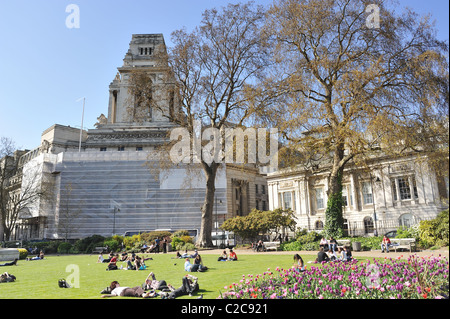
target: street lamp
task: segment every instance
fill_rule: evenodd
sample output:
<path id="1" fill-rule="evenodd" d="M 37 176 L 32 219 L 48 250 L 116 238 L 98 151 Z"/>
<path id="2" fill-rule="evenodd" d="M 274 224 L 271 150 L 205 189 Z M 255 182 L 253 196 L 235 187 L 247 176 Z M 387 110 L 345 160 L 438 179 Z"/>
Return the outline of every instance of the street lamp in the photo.
<path id="1" fill-rule="evenodd" d="M 372 192 L 373 210 L 373 214 L 375 230 L 375 235 L 378 236 L 377 218 L 375 206 L 375 191 L 373 185 L 373 177 L 371 173 L 372 172 L 369 172 L 371 184 Z M 375 182 L 377 183 L 381 182 L 380 178 L 377 175 Z"/>
<path id="2" fill-rule="evenodd" d="M 114 205 L 113 224 L 113 230 L 112 235 L 115 235 L 115 228 L 116 210 L 118 211 L 116 212 L 120 212 L 120 208 L 118 208 L 115 206 Z"/>

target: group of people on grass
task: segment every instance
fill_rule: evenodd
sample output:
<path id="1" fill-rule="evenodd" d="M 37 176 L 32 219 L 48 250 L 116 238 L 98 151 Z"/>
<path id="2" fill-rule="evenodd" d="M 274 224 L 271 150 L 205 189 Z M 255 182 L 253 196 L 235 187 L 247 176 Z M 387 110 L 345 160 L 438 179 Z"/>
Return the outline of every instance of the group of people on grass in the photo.
<path id="1" fill-rule="evenodd" d="M 154 298 L 159 296 L 163 299 L 174 299 L 183 295 L 190 295 L 199 290 L 198 279 L 197 277 L 191 275 L 187 275 L 182 278 L 182 283 L 180 287 L 176 289 L 164 280 L 157 280 L 155 275 L 152 271 L 147 277 L 145 281 L 142 285 L 133 287 L 121 286 L 118 281 L 112 281 L 109 287 L 108 287 L 101 292 L 103 298 L 120 296 L 129 297 Z"/>
<path id="2" fill-rule="evenodd" d="M 145 243 L 141 248 L 141 253 L 158 253 L 161 251 L 161 247 L 163 253 L 167 253 L 167 249 L 169 242 L 167 237 L 164 237 L 161 239 L 157 236 L 153 243 L 149 246 Z"/>
<path id="3" fill-rule="evenodd" d="M 102 298 L 119 296 L 134 297 L 151 298 L 159 296 L 162 298 L 173 299 L 182 295 L 190 295 L 199 289 L 197 276 L 187 275 L 182 279 L 182 285 L 177 289 L 170 285 L 164 280 L 156 280 L 155 274 L 151 272 L 145 281 L 143 285 L 134 287 L 123 287 L 116 281 L 111 282 L 110 286 L 102 291 Z M 194 253 L 190 254 L 186 251 L 182 254 L 177 251 L 176 258 L 185 258 L 184 270 L 188 272 L 204 272 L 209 268 L 204 265 L 201 257 L 196 248 Z M 143 269 L 142 266 L 146 264 L 142 261 L 147 259 L 137 256 L 134 253 L 127 257 L 123 253 L 120 261 L 126 261 L 128 269 Z M 107 260 L 100 254 L 97 262 L 108 263 L 108 270 L 118 269 L 117 266 L 119 255 L 111 253 Z M 237 261 L 237 255 L 231 248 L 228 254 L 226 250 L 219 256 L 218 261 Z M 190 262 L 193 257 L 193 263 Z"/>
<path id="4" fill-rule="evenodd" d="M 228 255 L 225 249 L 219 257 L 218 256 L 218 261 L 236 261 L 238 260 L 237 255 L 232 249 L 229 249 L 229 253 Z"/>
<path id="5" fill-rule="evenodd" d="M 351 250 L 349 246 L 339 247 L 337 241 L 332 237 L 327 241 L 323 236 L 319 244 L 319 251 L 317 255 L 316 262 L 320 263 L 322 262 L 326 262 L 338 260 L 343 261 L 350 261 L 352 258 L 352 254 Z"/>
<path id="6" fill-rule="evenodd" d="M 102 253 L 98 256 L 97 263 L 107 263 L 107 267 L 106 270 L 115 270 L 119 269 L 134 270 L 145 270 L 147 267 L 145 261 L 153 259 L 150 257 L 142 257 L 133 253 L 129 256 L 126 252 L 121 254 L 119 259 L 119 254 L 111 252 L 108 258 L 104 258 Z M 126 266 L 121 265 L 120 268 L 116 264 L 120 261 L 125 262 Z"/>

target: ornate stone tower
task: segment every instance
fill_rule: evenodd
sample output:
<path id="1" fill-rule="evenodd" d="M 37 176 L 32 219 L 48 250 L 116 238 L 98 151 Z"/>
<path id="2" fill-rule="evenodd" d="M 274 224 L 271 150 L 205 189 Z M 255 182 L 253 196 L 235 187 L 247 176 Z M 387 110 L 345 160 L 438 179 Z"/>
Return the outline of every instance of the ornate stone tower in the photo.
<path id="1" fill-rule="evenodd" d="M 130 147 L 145 148 L 152 147 L 161 143 L 167 131 L 173 126 L 168 117 L 169 112 L 174 112 L 174 101 L 171 86 L 173 82 L 168 78 L 169 68 L 166 57 L 166 47 L 162 34 L 133 34 L 128 51 L 123 60 L 123 65 L 118 68 L 118 72 L 109 87 L 109 95 L 108 116 L 101 115 L 98 119 L 97 129 L 89 130 L 85 148 L 94 148 L 103 150 L 107 148 L 116 147 L 120 150 L 124 147 L 130 149 Z M 133 74 L 143 72 L 152 81 L 146 94 L 151 94 L 152 104 L 138 118 L 131 116 L 136 99 L 132 92 L 133 84 L 132 80 Z"/>
<path id="2" fill-rule="evenodd" d="M 163 58 L 166 52 L 165 42 L 162 34 L 133 34 L 129 49 L 125 56 L 123 66 L 118 68 L 118 72 L 115 78 L 110 85 L 110 94 L 108 112 L 108 124 L 129 123 L 134 121 L 130 119 L 127 109 L 133 104 L 133 97 L 129 95 L 130 78 L 132 72 L 142 71 L 146 72 L 151 79 L 155 89 L 154 96 L 161 100 L 157 101 L 159 108 L 165 108 L 168 113 L 170 107 L 171 107 L 167 92 L 156 92 L 169 89 L 166 85 L 168 66 Z M 144 120 L 147 122 L 167 122 L 168 120 L 159 109 L 149 110 L 148 118 Z"/>

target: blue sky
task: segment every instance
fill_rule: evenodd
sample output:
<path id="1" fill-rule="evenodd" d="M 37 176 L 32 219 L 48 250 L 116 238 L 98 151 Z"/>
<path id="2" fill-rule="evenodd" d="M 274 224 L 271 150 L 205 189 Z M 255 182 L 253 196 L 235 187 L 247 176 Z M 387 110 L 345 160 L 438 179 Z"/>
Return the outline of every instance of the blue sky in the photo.
<path id="1" fill-rule="evenodd" d="M 15 142 L 17 147 L 23 149 L 33 149 L 39 146 L 42 132 L 55 123 L 77 127 L 81 126 L 82 101 L 76 101 L 82 97 L 86 97 L 84 124 L 85 129 L 93 128 L 97 118 L 102 112 L 107 116 L 108 96 L 108 87 L 121 65 L 132 35 L 136 33 L 163 33 L 167 43 L 170 47 L 170 33 L 185 26 L 189 31 L 200 23 L 202 12 L 206 9 L 222 6 L 235 1 L 217 0 L 18 0 L 0 0 L 0 136 L 10 137 Z M 400 7 L 407 5 L 420 14 L 430 13 L 435 20 L 439 39 L 449 41 L 449 2 L 445 0 L 398 0 Z M 80 10 L 80 28 L 66 28 L 66 7 L 70 4 L 76 4 Z M 262 4 L 271 4 L 271 0 L 258 0 Z"/>

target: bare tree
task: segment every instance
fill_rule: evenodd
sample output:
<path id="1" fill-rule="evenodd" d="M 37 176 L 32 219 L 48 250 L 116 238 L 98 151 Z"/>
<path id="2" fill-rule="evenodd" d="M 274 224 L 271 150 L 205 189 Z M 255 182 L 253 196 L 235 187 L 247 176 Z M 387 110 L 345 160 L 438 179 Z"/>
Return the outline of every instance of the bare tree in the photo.
<path id="1" fill-rule="evenodd" d="M 204 202 L 201 211 L 201 230 L 196 244 L 200 246 L 212 246 L 211 230 L 217 170 L 224 161 L 223 153 L 217 150 L 224 145 L 224 129 L 229 122 L 240 124 L 244 121 L 247 115 L 247 100 L 244 94 L 246 84 L 258 78 L 264 69 L 266 58 L 264 50 L 261 45 L 260 32 L 265 15 L 265 9 L 252 3 L 245 4 L 230 4 L 219 11 L 215 9 L 205 11 L 201 25 L 189 34 L 186 30 L 177 30 L 171 35 L 174 46 L 170 51 L 169 59 L 174 75 L 176 86 L 176 96 L 183 110 L 183 117 L 174 118 L 177 123 L 188 130 L 191 141 L 197 140 L 199 134 L 209 143 L 212 139 L 215 143 L 214 154 L 207 154 L 202 150 L 201 154 L 193 154 L 192 161 L 198 163 L 206 176 L 206 190 Z M 216 129 L 221 132 L 221 136 L 210 136 L 208 128 Z M 198 120 L 207 128 L 199 133 L 195 124 Z"/>
<path id="2" fill-rule="evenodd" d="M 72 194 L 73 190 L 73 187 L 71 183 L 69 183 L 61 190 L 58 217 L 58 233 L 62 233 L 63 237 L 66 241 L 74 231 L 77 226 L 75 220 L 81 216 L 82 210 L 79 208 L 83 206 L 83 201 L 75 201 Z"/>
<path id="3" fill-rule="evenodd" d="M 175 107 L 166 108 L 162 113 L 188 133 L 192 148 L 187 156 L 188 163 L 182 162 L 188 166 L 200 168 L 206 177 L 206 190 L 204 202 L 201 211 L 201 228 L 197 243 L 198 246 L 212 246 L 211 232 L 216 178 L 217 172 L 224 160 L 221 151 L 224 135 L 212 136 L 208 132 L 208 128 L 222 132 L 229 122 L 241 123 L 247 116 L 246 99 L 244 95 L 245 85 L 260 76 L 266 57 L 260 41 L 260 32 L 265 14 L 263 7 L 248 3 L 246 4 L 230 4 L 220 10 L 214 9 L 204 11 L 201 24 L 191 32 L 182 29 L 172 33 L 173 47 L 169 49 L 166 58 L 162 52 L 161 63 L 167 61 L 170 67 L 163 82 L 171 88 L 165 98 L 155 98 L 154 94 L 158 91 L 150 81 L 143 76 L 136 76 L 135 80 L 146 83 L 134 86 L 142 92 L 131 92 L 134 96 L 145 99 L 133 107 L 147 107 L 151 105 L 157 108 L 162 108 L 158 101 L 164 100 Z M 197 151 L 197 147 L 201 148 L 212 141 L 215 146 L 207 152 Z M 132 110 L 128 114 L 139 114 L 139 111 Z"/>
<path id="4" fill-rule="evenodd" d="M 14 158 L 14 152 L 16 148 L 14 143 L 12 139 L 5 137 L 1 137 L 0 140 L 0 240 L 4 239 L 5 230 L 7 229 L 6 225 L 7 223 L 8 211 L 9 193 L 11 190 L 11 179 L 14 175 L 16 170 L 16 164 Z M 9 238 L 9 232 L 7 232 L 7 238 Z"/>
<path id="5" fill-rule="evenodd" d="M 0 161 L 0 190 L 1 230 L 5 239 L 9 239 L 18 221 L 22 214 L 29 215 L 33 215 L 33 211 L 39 210 L 40 199 L 50 198 L 52 191 L 52 184 L 51 179 L 44 174 L 42 165 L 33 165 L 27 166 L 20 162 L 20 157 L 26 152 L 22 151 L 14 151 L 15 145 L 10 139 L 2 138 L 0 148 L 4 156 Z"/>

